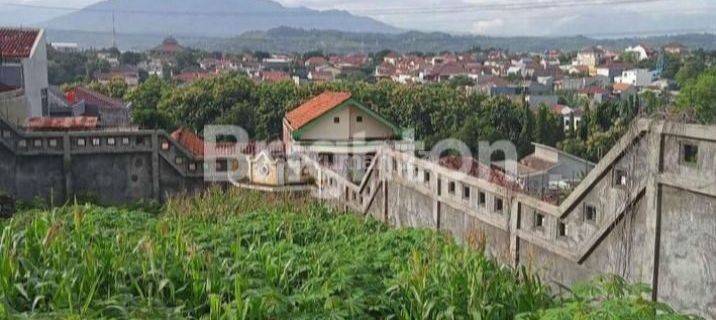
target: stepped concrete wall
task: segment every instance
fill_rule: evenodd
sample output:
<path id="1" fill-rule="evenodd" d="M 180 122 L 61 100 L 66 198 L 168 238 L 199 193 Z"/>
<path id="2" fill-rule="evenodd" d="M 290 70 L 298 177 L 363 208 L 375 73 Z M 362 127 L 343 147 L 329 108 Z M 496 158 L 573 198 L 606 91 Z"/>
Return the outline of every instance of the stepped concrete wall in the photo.
<path id="1" fill-rule="evenodd" d="M 716 127 L 678 124 L 640 119 L 560 205 L 553 205 L 409 155 L 389 150 L 382 150 L 368 169 L 365 179 L 358 185 L 308 159 L 303 159 L 316 183 L 316 194 L 334 205 L 371 216 L 395 227 L 429 228 L 450 233 L 460 242 L 480 248 L 504 264 L 528 266 L 549 283 L 568 286 L 606 272 L 620 275 L 632 282 L 643 282 L 655 288 L 653 298 L 670 304 L 681 311 L 716 319 L 716 219 Z M 0 191 L 24 201 L 39 197 L 61 203 L 77 196 L 89 196 L 106 203 L 123 203 L 142 199 L 161 201 L 171 194 L 200 190 L 205 187 L 202 159 L 194 156 L 162 131 L 42 133 L 21 132 L 0 120 Z"/>
<path id="2" fill-rule="evenodd" d="M 111 131 L 81 132 L 25 132 L 17 129 L 7 122 L 0 120 L 0 192 L 19 200 L 30 201 L 38 198 L 57 204 L 69 201 L 76 197 L 93 199 L 108 204 L 118 204 L 141 200 L 163 201 L 167 195 L 185 192 L 193 192 L 205 188 L 202 159 L 194 156 L 173 140 L 164 131 L 139 131 L 119 132 Z"/>
<path id="3" fill-rule="evenodd" d="M 526 266 L 541 275 L 542 279 L 558 287 L 589 280 L 600 274 L 611 273 L 619 275 L 631 282 L 645 283 L 654 289 L 652 298 L 670 304 L 680 311 L 700 315 L 709 319 L 716 319 L 716 195 L 716 127 L 680 124 L 640 119 L 617 144 L 560 205 L 552 205 L 498 186 L 405 154 L 385 150 L 376 157 L 378 165 L 369 170 L 369 177 L 358 186 L 319 167 L 317 183 L 318 192 L 329 190 L 344 192 L 339 198 L 344 207 L 370 215 L 396 227 L 432 228 L 451 234 L 460 242 L 484 249 L 489 255 L 506 264 Z M 365 185 L 379 186 L 380 190 L 366 189 Z"/>

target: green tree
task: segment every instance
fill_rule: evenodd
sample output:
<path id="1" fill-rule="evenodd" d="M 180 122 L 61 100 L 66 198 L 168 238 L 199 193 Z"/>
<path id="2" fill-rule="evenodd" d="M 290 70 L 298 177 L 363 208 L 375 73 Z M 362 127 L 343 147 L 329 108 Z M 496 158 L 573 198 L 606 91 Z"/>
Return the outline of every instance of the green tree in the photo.
<path id="1" fill-rule="evenodd" d="M 713 123 L 716 119 L 716 67 L 713 67 L 695 78 L 686 82 L 677 98 L 677 105 L 683 110 L 693 110 L 697 120 L 703 123 Z"/>
<path id="2" fill-rule="evenodd" d="M 144 128 L 155 128 L 172 129 L 173 125 L 168 115 L 158 109 L 159 102 L 167 95 L 170 90 L 168 85 L 157 76 L 150 76 L 147 80 L 127 94 L 127 100 L 132 103 L 132 116 L 133 122 Z"/>

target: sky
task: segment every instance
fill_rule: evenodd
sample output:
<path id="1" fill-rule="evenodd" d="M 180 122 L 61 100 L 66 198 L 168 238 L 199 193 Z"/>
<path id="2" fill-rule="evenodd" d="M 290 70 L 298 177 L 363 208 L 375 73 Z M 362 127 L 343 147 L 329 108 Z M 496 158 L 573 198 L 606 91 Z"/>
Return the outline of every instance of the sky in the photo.
<path id="1" fill-rule="evenodd" d="M 326 10 L 330 9 L 345 10 L 357 15 L 368 16 L 404 29 L 426 31 L 442 31 L 454 33 L 467 33 L 500 36 L 526 35 L 533 36 L 568 35 L 583 35 L 599 37 L 614 37 L 638 35 L 672 34 L 694 32 L 707 32 L 716 33 L 716 0 L 389 0 L 276 0 L 287 7 L 303 6 L 313 9 Z M 42 5 L 80 7 L 88 5 L 99 0 L 0 0 L 0 2 L 21 2 Z"/>

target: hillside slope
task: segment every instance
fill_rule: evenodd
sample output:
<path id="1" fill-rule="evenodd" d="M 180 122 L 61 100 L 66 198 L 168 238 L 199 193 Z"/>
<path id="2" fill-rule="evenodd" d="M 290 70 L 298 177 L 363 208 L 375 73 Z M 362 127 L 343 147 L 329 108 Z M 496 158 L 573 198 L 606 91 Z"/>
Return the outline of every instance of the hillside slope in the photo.
<path id="1" fill-rule="evenodd" d="M 281 26 L 311 29 L 326 29 L 356 32 L 379 32 L 390 33 L 399 32 L 396 28 L 370 18 L 355 16 L 345 11 L 320 11 L 303 8 L 287 8 L 276 2 L 264 0 L 153 0 L 107 0 L 89 6 L 79 11 L 55 18 L 43 24 L 47 28 L 61 30 L 71 30 L 95 32 L 112 32 L 112 16 L 114 11 L 115 28 L 117 32 L 127 34 L 181 35 L 192 36 L 223 37 L 235 36 L 250 30 L 266 30 Z"/>

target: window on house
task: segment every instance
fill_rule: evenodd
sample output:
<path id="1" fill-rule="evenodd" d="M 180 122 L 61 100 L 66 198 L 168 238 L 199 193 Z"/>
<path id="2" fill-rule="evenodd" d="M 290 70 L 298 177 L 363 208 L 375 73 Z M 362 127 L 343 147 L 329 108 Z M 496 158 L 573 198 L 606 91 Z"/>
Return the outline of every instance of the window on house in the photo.
<path id="1" fill-rule="evenodd" d="M 360 123 L 363 122 L 363 117 L 361 116 L 357 116 L 356 121 Z"/>
<path id="2" fill-rule="evenodd" d="M 426 171 L 424 171 L 423 175 L 423 179 L 425 183 L 429 183 L 430 181 L 430 172 Z"/>
<path id="3" fill-rule="evenodd" d="M 614 186 L 621 187 L 627 186 L 628 178 L 626 170 L 622 169 L 615 169 L 614 172 Z"/>
<path id="4" fill-rule="evenodd" d="M 32 143 L 34 143 L 34 147 L 38 148 L 42 147 L 43 142 L 42 141 L 41 139 L 37 139 Z"/>
<path id="5" fill-rule="evenodd" d="M 85 139 L 81 138 L 77 140 L 77 146 L 84 147 L 86 143 Z"/>
<path id="6" fill-rule="evenodd" d="M 544 227 L 544 223 L 545 217 L 544 215 L 538 212 L 535 212 L 534 215 L 534 228 L 542 228 Z"/>
<path id="7" fill-rule="evenodd" d="M 108 138 L 107 141 L 107 145 L 112 146 L 113 146 L 117 143 L 116 142 L 115 138 Z"/>
<path id="8" fill-rule="evenodd" d="M 18 147 L 21 148 L 26 148 L 27 146 L 27 141 L 25 140 L 22 140 L 18 141 Z"/>
<path id="9" fill-rule="evenodd" d="M 455 192 L 456 187 L 455 182 L 452 182 L 452 181 L 448 183 L 448 191 L 450 194 L 454 194 Z"/>
<path id="10" fill-rule="evenodd" d="M 145 141 L 144 137 L 137 137 L 136 140 L 136 145 L 140 146 L 144 145 Z"/>
<path id="11" fill-rule="evenodd" d="M 559 221 L 558 224 L 558 237 L 566 237 L 568 234 L 568 229 L 566 223 Z"/>
<path id="12" fill-rule="evenodd" d="M 464 186 L 463 191 L 463 198 L 465 199 L 469 199 L 470 197 L 470 187 L 468 186 Z"/>
<path id="13" fill-rule="evenodd" d="M 2 130 L 2 137 L 5 138 L 9 138 L 11 136 L 11 132 L 7 130 Z"/>
<path id="14" fill-rule="evenodd" d="M 586 204 L 584 210 L 584 220 L 588 222 L 596 222 L 597 218 L 597 211 L 596 206 L 588 204 Z"/>
<path id="15" fill-rule="evenodd" d="M 681 145 L 681 162 L 684 164 L 693 166 L 698 163 L 698 146 L 694 144 L 685 143 Z"/>
<path id="16" fill-rule="evenodd" d="M 503 200 L 502 198 L 496 197 L 495 196 L 494 203 L 494 211 L 497 213 L 502 213 L 504 207 Z"/>
<path id="17" fill-rule="evenodd" d="M 337 124 L 340 123 L 340 118 L 338 117 L 334 117 L 333 122 Z"/>
<path id="18" fill-rule="evenodd" d="M 486 194 L 483 192 L 479 192 L 478 195 L 478 205 L 482 207 L 484 207 L 486 204 Z"/>
<path id="19" fill-rule="evenodd" d="M 92 138 L 92 142 L 93 146 L 99 146 L 100 144 L 100 139 L 98 138 Z"/>
<path id="20" fill-rule="evenodd" d="M 125 145 L 129 145 L 130 141 L 131 140 L 127 137 L 123 137 L 122 140 L 122 144 Z"/>
<path id="21" fill-rule="evenodd" d="M 184 159 L 181 157 L 176 157 L 175 162 L 178 165 L 182 165 L 184 163 Z"/>
<path id="22" fill-rule="evenodd" d="M 49 142 L 49 146 L 53 148 L 57 147 L 58 145 L 58 140 L 56 139 L 50 139 Z"/>
<path id="23" fill-rule="evenodd" d="M 190 163 L 189 166 L 189 170 L 192 171 L 196 171 L 197 167 L 196 163 Z"/>

